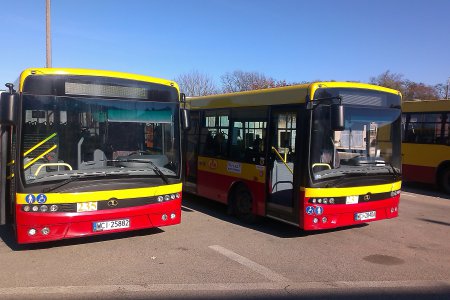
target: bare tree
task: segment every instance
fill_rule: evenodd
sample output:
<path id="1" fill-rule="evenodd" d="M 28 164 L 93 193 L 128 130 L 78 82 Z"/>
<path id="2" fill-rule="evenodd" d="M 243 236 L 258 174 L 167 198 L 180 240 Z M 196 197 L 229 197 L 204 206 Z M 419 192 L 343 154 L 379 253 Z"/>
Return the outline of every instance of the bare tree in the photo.
<path id="1" fill-rule="evenodd" d="M 248 72 L 237 70 L 232 72 L 228 72 L 221 76 L 222 85 L 222 89 L 224 93 L 245 91 L 274 87 L 276 83 L 273 78 L 265 76 L 264 74 L 256 72 Z"/>
<path id="2" fill-rule="evenodd" d="M 437 86 L 432 86 L 421 83 L 414 82 L 404 78 L 403 74 L 392 73 L 388 70 L 377 76 L 370 79 L 370 83 L 394 89 L 399 90 L 403 96 L 403 100 L 422 99 L 430 100 L 434 99 L 438 99 L 440 96 L 440 92 Z"/>
<path id="3" fill-rule="evenodd" d="M 188 96 L 203 96 L 207 95 L 216 94 L 218 90 L 214 83 L 213 79 L 209 76 L 196 70 L 194 70 L 188 73 L 179 75 L 175 80 L 179 85 L 181 92 L 185 93 Z"/>
<path id="4" fill-rule="evenodd" d="M 370 83 L 389 88 L 395 89 L 401 91 L 403 95 L 404 90 L 404 83 L 403 74 L 393 73 L 388 70 L 375 77 L 371 77 L 370 82 Z"/>

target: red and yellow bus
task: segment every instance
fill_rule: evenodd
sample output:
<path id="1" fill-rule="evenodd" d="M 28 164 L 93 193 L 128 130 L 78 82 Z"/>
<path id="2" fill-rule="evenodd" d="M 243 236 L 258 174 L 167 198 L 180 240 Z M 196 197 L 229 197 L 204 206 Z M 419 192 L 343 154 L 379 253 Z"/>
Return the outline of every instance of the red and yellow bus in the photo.
<path id="1" fill-rule="evenodd" d="M 419 182 L 430 184 L 436 184 L 449 194 L 450 192 L 450 136 L 449 132 L 450 124 L 450 100 L 439 100 L 437 101 L 406 101 L 402 103 L 404 132 L 402 149 L 403 157 L 403 177 L 405 181 Z"/>
<path id="2" fill-rule="evenodd" d="M 26 69 L 15 84 L 6 84 L 10 91 L 2 94 L 0 105 L 1 153 L 1 192 L 0 203 L 1 223 L 13 224 L 18 243 L 33 243 L 170 225 L 180 223 L 182 189 L 181 178 L 181 148 L 180 121 L 181 115 L 179 90 L 176 82 L 151 77 L 117 72 L 77 69 L 42 69 Z"/>
<path id="3" fill-rule="evenodd" d="M 310 84 L 192 98 L 187 100 L 191 116 L 191 127 L 185 136 L 185 152 L 187 165 L 184 186 L 185 191 L 227 204 L 230 211 L 244 220 L 252 220 L 257 216 L 265 216 L 292 224 L 306 230 L 318 230 L 358 224 L 378 220 L 397 217 L 401 185 L 401 96 L 398 91 L 368 84 L 341 82 L 317 82 Z"/>

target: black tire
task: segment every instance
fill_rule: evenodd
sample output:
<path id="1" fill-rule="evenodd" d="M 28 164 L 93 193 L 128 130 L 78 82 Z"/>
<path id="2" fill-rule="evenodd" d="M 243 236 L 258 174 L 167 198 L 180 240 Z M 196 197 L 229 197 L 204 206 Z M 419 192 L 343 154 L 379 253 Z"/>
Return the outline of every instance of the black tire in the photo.
<path id="1" fill-rule="evenodd" d="M 450 194 L 450 167 L 446 167 L 440 174 L 439 180 L 439 184 L 443 191 L 449 194 Z"/>
<path id="2" fill-rule="evenodd" d="M 246 223 L 254 223 L 256 220 L 256 216 L 253 212 L 253 200 L 250 192 L 245 186 L 241 185 L 234 190 L 233 195 L 233 210 L 234 214 L 238 217 L 238 219 Z"/>

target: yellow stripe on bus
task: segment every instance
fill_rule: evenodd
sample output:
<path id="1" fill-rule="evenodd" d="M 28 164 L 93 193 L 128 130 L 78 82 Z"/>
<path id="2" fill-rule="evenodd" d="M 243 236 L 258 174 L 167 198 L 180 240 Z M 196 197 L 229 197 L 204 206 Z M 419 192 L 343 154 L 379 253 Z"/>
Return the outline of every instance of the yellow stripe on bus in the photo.
<path id="1" fill-rule="evenodd" d="M 106 200 L 113 198 L 120 200 L 123 199 L 129 199 L 146 197 L 150 197 L 181 192 L 183 184 L 179 183 L 178 184 L 166 185 L 155 187 L 131 189 L 116 190 L 91 192 L 73 193 L 44 193 L 47 198 L 46 204 L 76 203 L 91 202 Z M 17 193 L 16 198 L 17 204 L 27 204 L 26 199 L 27 194 Z M 36 197 L 39 193 L 34 193 Z"/>
<path id="2" fill-rule="evenodd" d="M 372 194 L 380 193 L 389 192 L 401 189 L 401 181 L 396 182 L 388 184 L 376 185 L 370 185 L 358 187 L 333 188 L 302 188 L 305 192 L 305 197 L 336 197 L 349 196 L 364 195 L 368 193 L 374 193 Z"/>

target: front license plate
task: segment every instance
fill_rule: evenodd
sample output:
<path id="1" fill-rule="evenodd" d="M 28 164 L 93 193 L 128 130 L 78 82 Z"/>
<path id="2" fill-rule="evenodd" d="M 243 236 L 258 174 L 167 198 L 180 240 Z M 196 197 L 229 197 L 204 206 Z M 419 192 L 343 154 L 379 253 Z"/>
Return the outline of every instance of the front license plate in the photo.
<path id="1" fill-rule="evenodd" d="M 369 212 L 356 213 L 355 216 L 355 221 L 362 221 L 366 220 L 375 219 L 376 217 L 376 211 L 367 211 Z"/>
<path id="2" fill-rule="evenodd" d="M 104 231 L 119 229 L 128 228 L 130 227 L 130 220 L 128 219 L 121 219 L 119 220 L 115 220 L 99 222 L 93 222 L 93 232 Z"/>

